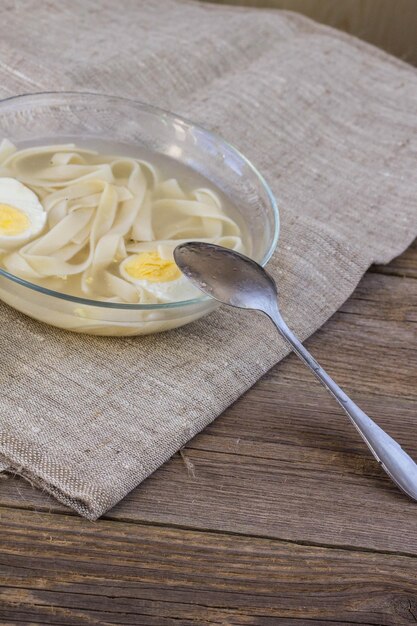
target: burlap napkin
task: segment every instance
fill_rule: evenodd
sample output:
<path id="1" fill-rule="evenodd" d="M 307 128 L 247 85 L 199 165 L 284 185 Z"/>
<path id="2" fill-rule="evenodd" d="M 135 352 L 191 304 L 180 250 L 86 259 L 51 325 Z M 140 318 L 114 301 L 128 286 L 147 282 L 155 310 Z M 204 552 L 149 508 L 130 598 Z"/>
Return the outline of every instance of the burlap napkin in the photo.
<path id="1" fill-rule="evenodd" d="M 215 130 L 238 146 L 263 172 L 279 199 L 282 215 L 282 237 L 269 269 L 279 282 L 284 313 L 292 327 L 305 339 L 343 303 L 371 262 L 385 263 L 403 250 L 417 233 L 417 77 L 414 69 L 354 39 L 293 14 L 274 11 L 225 8 L 190 1 L 74 0 L 70 3 L 28 0 L 1 5 L 0 76 L 1 95 L 48 89 L 75 89 L 121 94 L 175 110 Z M 1 305 L 0 463 L 27 477 L 85 516 L 94 520 L 118 501 L 203 428 L 288 352 L 263 317 L 224 309 L 179 331 L 142 338 L 91 338 L 52 329 Z"/>

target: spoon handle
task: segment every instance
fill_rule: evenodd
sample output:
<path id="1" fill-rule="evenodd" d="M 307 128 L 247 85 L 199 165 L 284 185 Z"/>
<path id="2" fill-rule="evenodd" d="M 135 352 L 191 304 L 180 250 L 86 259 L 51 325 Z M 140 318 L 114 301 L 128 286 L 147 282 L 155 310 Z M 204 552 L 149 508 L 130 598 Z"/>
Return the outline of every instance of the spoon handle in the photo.
<path id="1" fill-rule="evenodd" d="M 339 403 L 357 429 L 374 456 L 396 485 L 412 499 L 417 500 L 417 465 L 395 440 L 384 431 L 359 408 L 334 381 L 318 363 L 288 327 L 277 309 L 271 312 L 266 312 L 275 325 L 282 336 L 290 345 L 303 362 L 308 366 L 323 385 Z"/>

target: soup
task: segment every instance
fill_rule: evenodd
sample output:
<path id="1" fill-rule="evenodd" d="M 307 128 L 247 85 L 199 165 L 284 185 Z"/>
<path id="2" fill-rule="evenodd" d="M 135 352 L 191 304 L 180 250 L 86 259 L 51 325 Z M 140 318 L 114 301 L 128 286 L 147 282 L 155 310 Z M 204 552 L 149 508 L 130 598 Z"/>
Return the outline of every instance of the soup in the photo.
<path id="1" fill-rule="evenodd" d="M 189 240 L 211 242 L 249 254 L 249 244 L 235 210 L 225 196 L 200 175 L 170 159 L 150 152 L 133 155 L 113 156 L 117 151 L 80 147 L 73 143 L 32 147 L 19 150 L 7 139 L 0 144 L 0 266 L 12 274 L 42 287 L 73 296 L 101 302 L 128 304 L 157 304 L 190 300 L 202 295 L 181 274 L 173 259 L 173 251 L 178 244 Z"/>

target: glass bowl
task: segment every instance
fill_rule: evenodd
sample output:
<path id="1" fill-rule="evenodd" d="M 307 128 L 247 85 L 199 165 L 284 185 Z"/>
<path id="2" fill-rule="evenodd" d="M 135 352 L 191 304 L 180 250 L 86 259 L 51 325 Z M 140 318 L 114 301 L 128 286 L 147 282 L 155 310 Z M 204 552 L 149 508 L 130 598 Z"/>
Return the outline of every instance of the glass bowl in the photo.
<path id="1" fill-rule="evenodd" d="M 230 198 L 247 232 L 251 247 L 250 256 L 263 265 L 267 263 L 276 247 L 279 230 L 279 214 L 274 196 L 263 178 L 252 164 L 232 146 L 214 134 L 172 113 L 131 100 L 113 96 L 86 93 L 64 92 L 51 92 L 17 96 L 0 101 L 0 116 L 1 138 L 7 138 L 21 148 L 45 144 L 74 142 L 83 147 L 96 147 L 102 142 L 122 145 L 125 153 L 134 156 L 136 146 L 173 158 L 201 174 Z M 75 297 L 38 286 L 0 269 L 0 299 L 20 311 L 36 319 L 67 330 L 98 335 L 139 335 L 163 331 L 181 326 L 202 317 L 218 306 L 214 300 L 206 296 L 184 301 L 164 304 L 123 304 L 104 302 Z"/>

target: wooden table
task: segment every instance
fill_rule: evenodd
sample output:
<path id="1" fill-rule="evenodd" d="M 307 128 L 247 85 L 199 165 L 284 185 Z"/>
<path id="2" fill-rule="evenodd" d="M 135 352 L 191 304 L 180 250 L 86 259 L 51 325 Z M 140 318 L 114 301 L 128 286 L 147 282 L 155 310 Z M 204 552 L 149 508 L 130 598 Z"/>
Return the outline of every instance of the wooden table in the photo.
<path id="1" fill-rule="evenodd" d="M 223 415 L 98 523 L 87 522 L 22 480 L 11 476 L 0 479 L 0 623 L 56 625 L 132 624 L 136 626 L 243 625 L 416 624 L 417 618 L 417 506 L 396 490 L 376 464 L 341 411 L 294 355 L 282 362 Z M 308 342 L 308 346 L 357 402 L 417 458 L 417 245 L 387 267 L 372 268 L 343 308 Z"/>

